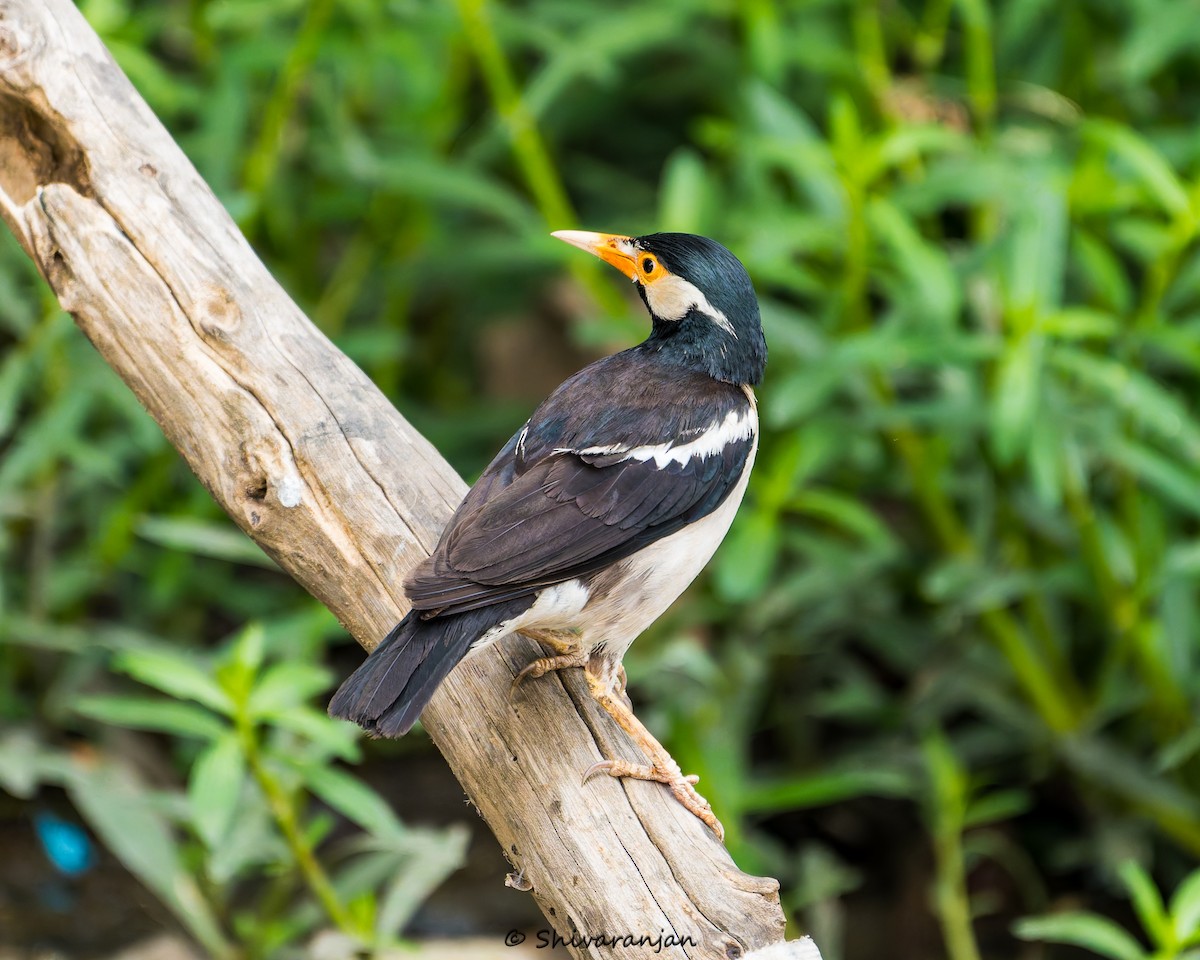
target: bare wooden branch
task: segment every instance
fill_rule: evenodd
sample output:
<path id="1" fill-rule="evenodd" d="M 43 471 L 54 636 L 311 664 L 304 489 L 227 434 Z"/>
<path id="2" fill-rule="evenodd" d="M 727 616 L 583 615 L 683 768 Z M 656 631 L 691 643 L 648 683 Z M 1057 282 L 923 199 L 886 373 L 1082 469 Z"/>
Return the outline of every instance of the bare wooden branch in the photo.
<path id="1" fill-rule="evenodd" d="M 133 390 L 208 489 L 234 520 L 369 648 L 405 612 L 402 578 L 427 552 L 466 488 L 446 462 L 391 406 L 364 374 L 315 329 L 262 265 L 224 210 L 69 0 L 0 0 L 0 212 L 84 333 Z M 698 946 L 664 948 L 661 957 L 735 958 L 783 940 L 776 881 L 744 875 L 706 828 L 656 784 L 601 778 L 582 786 L 580 773 L 603 756 L 638 756 L 571 675 L 529 684 L 513 705 L 506 696 L 512 675 L 537 651 L 514 638 L 466 662 L 453 673 L 422 718 L 426 727 L 556 930 L 564 937 L 670 935 Z M 643 957 L 648 948 L 618 944 L 575 949 L 577 957 Z M 810 948 L 801 943 L 775 948 L 800 958 Z"/>

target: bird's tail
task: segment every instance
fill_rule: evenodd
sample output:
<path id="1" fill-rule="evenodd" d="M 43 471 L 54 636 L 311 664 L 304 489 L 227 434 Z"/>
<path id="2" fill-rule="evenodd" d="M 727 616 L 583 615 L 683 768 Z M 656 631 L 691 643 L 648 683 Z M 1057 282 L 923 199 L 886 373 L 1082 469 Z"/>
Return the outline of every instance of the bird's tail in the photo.
<path id="1" fill-rule="evenodd" d="M 422 620 L 415 609 L 395 626 L 364 662 L 339 688 L 328 707 L 332 716 L 352 720 L 375 736 L 398 737 L 408 732 L 442 681 L 467 653 L 474 642 L 490 629 L 517 615 L 530 605 L 529 597 L 464 613 Z"/>

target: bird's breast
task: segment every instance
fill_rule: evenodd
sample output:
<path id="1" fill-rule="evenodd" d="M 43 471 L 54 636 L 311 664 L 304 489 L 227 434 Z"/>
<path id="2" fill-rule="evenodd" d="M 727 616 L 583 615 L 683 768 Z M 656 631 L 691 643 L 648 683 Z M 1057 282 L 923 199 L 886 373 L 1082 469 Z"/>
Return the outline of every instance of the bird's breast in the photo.
<path id="1" fill-rule="evenodd" d="M 586 646 L 604 646 L 609 653 L 619 658 L 637 636 L 659 617 L 692 582 L 709 561 L 726 535 L 743 498 L 757 450 L 756 434 L 753 446 L 735 486 L 716 510 L 681 530 L 649 545 L 630 557 L 583 579 L 590 598 L 575 619 Z"/>

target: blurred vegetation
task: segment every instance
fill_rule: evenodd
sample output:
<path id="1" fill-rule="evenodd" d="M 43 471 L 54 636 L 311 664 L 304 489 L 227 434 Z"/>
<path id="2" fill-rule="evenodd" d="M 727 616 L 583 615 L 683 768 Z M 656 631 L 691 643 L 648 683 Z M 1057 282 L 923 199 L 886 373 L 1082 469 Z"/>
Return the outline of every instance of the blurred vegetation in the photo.
<path id="1" fill-rule="evenodd" d="M 1200 838 L 1200 417 L 1200 133 L 1200 18 L 1187 0 L 892 0 L 661 0 L 657 4 L 477 0 L 79 0 L 112 51 L 293 296 L 470 478 L 556 381 L 594 355 L 630 343 L 646 326 L 621 280 L 546 237 L 550 228 L 699 231 L 725 241 L 748 265 L 760 293 L 772 360 L 759 397 L 766 431 L 746 504 L 709 573 L 629 654 L 634 702 L 718 809 L 740 865 L 781 877 L 788 916 L 816 936 L 826 958 L 1075 956 L 1061 942 L 1119 958 L 1151 955 L 1117 925 L 1132 926 L 1127 890 L 1156 957 L 1194 951 Z M 317 712 L 334 679 L 354 662 L 335 625 L 231 528 L 127 392 L 61 314 L 11 240 L 0 242 L 0 498 L 3 583 L 0 598 L 0 786 L 28 798 L 40 782 L 64 785 L 87 824 L 211 951 L 267 956 L 322 923 L 386 940 L 457 860 L 461 837 L 404 828 L 336 761 L 358 762 L 360 747 Z M 158 859 L 127 839 L 131 728 L 150 729 L 166 784 L 140 801 Z M 332 811 L 348 815 L 364 833 L 326 843 Z M 366 762 L 404 762 L 372 746 Z M 1179 890 L 1166 913 L 1156 888 Z"/>

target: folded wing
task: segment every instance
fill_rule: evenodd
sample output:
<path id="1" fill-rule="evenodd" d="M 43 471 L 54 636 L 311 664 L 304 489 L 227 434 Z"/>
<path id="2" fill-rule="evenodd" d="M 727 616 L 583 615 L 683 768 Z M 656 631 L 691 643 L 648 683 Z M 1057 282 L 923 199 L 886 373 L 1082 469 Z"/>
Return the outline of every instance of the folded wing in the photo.
<path id="1" fill-rule="evenodd" d="M 737 484 L 754 444 L 753 431 L 748 429 L 740 436 L 725 429 L 724 435 L 691 456 L 672 455 L 668 444 L 658 448 L 586 447 L 579 450 L 556 449 L 519 472 L 512 466 L 521 442 L 515 437 L 488 470 L 451 522 L 436 551 L 412 576 L 405 587 L 412 604 L 426 617 L 465 612 L 492 603 L 526 595 L 539 588 L 594 572 L 713 512 Z"/>

